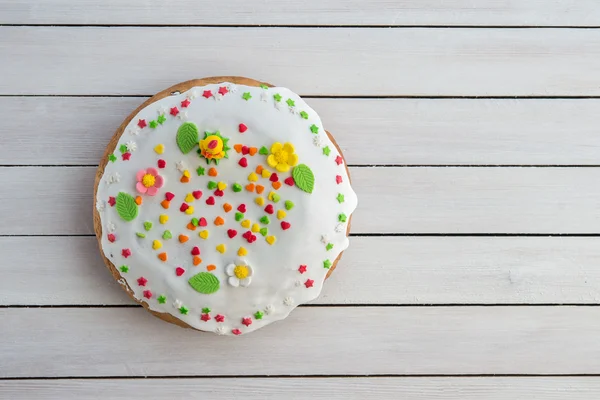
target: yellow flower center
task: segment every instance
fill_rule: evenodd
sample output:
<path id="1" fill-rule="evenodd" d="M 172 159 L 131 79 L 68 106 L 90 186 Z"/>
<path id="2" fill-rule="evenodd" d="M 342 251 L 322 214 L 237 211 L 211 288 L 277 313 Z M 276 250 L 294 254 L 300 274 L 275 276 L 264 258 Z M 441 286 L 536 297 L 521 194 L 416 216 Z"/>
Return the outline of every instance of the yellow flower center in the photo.
<path id="1" fill-rule="evenodd" d="M 234 269 L 234 275 L 239 279 L 245 279 L 249 274 L 249 270 L 247 266 L 236 266 Z"/>
<path id="2" fill-rule="evenodd" d="M 143 177 L 142 182 L 143 185 L 148 188 L 154 186 L 155 184 L 155 178 L 153 175 L 149 174 L 145 174 Z"/>
<path id="3" fill-rule="evenodd" d="M 224 156 L 223 149 L 223 140 L 218 136 L 214 135 L 210 135 L 200 142 L 200 146 L 203 151 L 205 155 L 212 156 L 212 158 L 221 158 Z"/>
<path id="4" fill-rule="evenodd" d="M 275 152 L 274 155 L 275 159 L 278 163 L 283 164 L 287 162 L 288 160 L 289 155 L 287 151 L 281 150 L 282 151 Z"/>

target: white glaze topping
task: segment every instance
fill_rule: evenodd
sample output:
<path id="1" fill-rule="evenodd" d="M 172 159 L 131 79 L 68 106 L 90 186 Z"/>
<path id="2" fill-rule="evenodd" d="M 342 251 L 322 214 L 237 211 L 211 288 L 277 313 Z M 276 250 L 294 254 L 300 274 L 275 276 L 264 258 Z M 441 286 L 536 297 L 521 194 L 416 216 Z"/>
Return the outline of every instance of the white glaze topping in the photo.
<path id="1" fill-rule="evenodd" d="M 169 313 L 197 329 L 228 335 L 246 333 L 286 317 L 295 306 L 308 302 L 319 295 L 328 270 L 325 264 L 333 262 L 348 245 L 344 224 L 340 224 L 339 215 L 344 214 L 348 219 L 357 205 L 356 195 L 350 186 L 344 163 L 335 161 L 339 154 L 327 136 L 318 116 L 300 97 L 287 89 L 279 87 L 268 89 L 223 83 L 193 88 L 185 92 L 172 95 L 151 104 L 135 116 L 124 130 L 136 135 L 134 146 L 130 136 L 122 136 L 115 149 L 116 161 L 107 164 L 101 181 L 111 184 L 99 185 L 96 200 L 102 226 L 113 228 L 117 239 L 111 243 L 105 230 L 101 240 L 103 253 L 118 269 L 136 298 L 146 302 L 151 310 Z M 239 154 L 233 148 L 234 144 L 270 149 L 274 142 L 293 144 L 300 163 L 306 165 L 314 172 L 314 189 L 311 194 L 282 183 L 292 172 L 278 172 L 267 165 L 267 156 L 257 153 L 253 156 Z M 194 150 L 184 155 L 176 144 L 177 129 L 186 121 L 196 124 L 202 140 L 205 132 L 219 131 L 222 137 L 229 139 L 228 157 L 209 165 Z M 255 204 L 256 195 L 244 189 L 237 194 L 231 187 L 236 182 L 244 187 L 249 183 L 248 177 L 258 165 L 278 174 L 282 187 L 274 191 L 269 180 L 259 175 L 256 184 L 264 185 L 264 206 Z M 137 217 L 129 222 L 120 218 L 115 206 L 103 205 L 121 192 L 142 198 Z M 154 167 L 165 182 L 155 196 L 137 193 L 136 187 L 138 171 Z M 268 229 L 268 235 L 277 236 L 271 246 L 259 232 L 253 232 L 258 239 L 251 244 L 241 235 L 248 231 L 234 217 L 240 204 L 246 205 L 245 219 Z M 220 282 L 218 290 L 211 294 L 198 293 L 187 281 L 199 272 L 211 272 Z M 203 193 L 201 198 L 188 202 L 195 209 L 191 215 L 179 210 L 187 194 L 199 190 Z M 227 183 L 223 197 L 217 197 L 206 187 L 209 181 Z M 208 224 L 193 231 L 186 227 L 192 218 L 204 217 Z M 193 266 L 191 250 L 198 246 L 202 263 Z M 122 159 L 119 149 L 123 144 L 130 150 L 137 150 L 126 160 Z M 168 210 L 161 206 L 167 191 L 175 195 Z M 319 144 L 331 150 L 329 156 L 314 145 L 317 127 Z M 167 119 L 153 129 L 148 124 L 162 114 Z M 180 183 L 183 171 L 190 171 L 190 183 Z M 271 191 L 282 197 L 278 202 L 267 200 Z M 218 169 L 218 177 L 207 176 L 210 167 Z M 263 208 L 270 204 L 275 209 L 273 214 L 266 214 Z M 218 227 L 212 221 L 221 216 L 226 222 Z M 244 156 L 249 165 L 245 169 L 237 163 Z M 237 254 L 239 247 L 244 247 L 248 253 L 242 257 Z M 165 263 L 156 256 L 163 252 L 169 256 Z M 207 229 L 209 233 L 206 241 L 197 235 Z M 268 225 L 258 222 L 265 214 L 270 220 Z M 205 204 L 210 195 L 215 199 L 215 206 Z M 227 236 L 229 228 L 238 231 L 234 238 Z M 158 215 L 168 215 L 169 219 L 162 225 Z M 287 199 L 295 205 L 288 211 L 284 206 Z M 178 235 L 186 235 L 190 239 L 183 243 L 178 240 Z M 158 159 L 166 161 L 166 168 L 158 168 Z M 205 174 L 200 176 L 195 170 L 199 167 L 205 168 Z M 223 211 L 225 202 L 234 207 L 228 212 Z M 279 225 L 283 220 L 291 225 L 288 230 Z M 225 244 L 224 254 L 216 250 L 219 244 Z M 247 266 L 235 275 L 234 266 Z M 244 124 L 248 129 L 241 134 L 238 124 Z M 166 229 L 172 234 L 172 238 L 162 238 Z M 277 210 L 286 213 L 282 219 L 277 219 Z M 154 149 L 162 143 L 164 149 L 160 154 Z M 280 107 L 288 107 L 292 112 L 279 112 Z M 221 87 L 226 87 L 229 93 L 218 94 Z M 174 106 L 180 112 L 175 116 L 170 113 Z M 141 119 L 147 125 L 142 128 L 137 125 Z M 250 93 L 249 101 L 243 98 L 244 93 Z M 286 104 L 287 99 L 293 100 L 294 106 Z M 206 91 L 212 92 L 208 98 L 202 95 Z M 282 96 L 279 102 L 274 99 L 275 94 Z M 209 265 L 215 265 L 215 270 L 206 270 Z M 132 254 L 125 258 L 124 248 Z M 182 101 L 190 101 L 186 108 Z"/>

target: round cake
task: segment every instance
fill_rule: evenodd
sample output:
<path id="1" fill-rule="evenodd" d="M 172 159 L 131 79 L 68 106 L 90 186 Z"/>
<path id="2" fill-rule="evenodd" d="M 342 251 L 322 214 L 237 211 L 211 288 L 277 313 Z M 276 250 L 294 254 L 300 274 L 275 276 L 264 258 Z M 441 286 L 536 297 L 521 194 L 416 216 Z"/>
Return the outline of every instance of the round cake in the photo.
<path id="1" fill-rule="evenodd" d="M 315 299 L 321 291 L 324 282 L 349 244 L 348 235 L 351 215 L 358 204 L 342 153 L 314 110 L 292 91 L 246 78 L 224 77 L 194 80 L 176 85 L 150 98 L 127 118 L 114 135 L 98 168 L 95 185 L 94 226 L 104 260 L 114 276 L 131 297 L 156 316 L 181 326 L 228 335 L 244 334 L 284 318 L 297 306 Z"/>

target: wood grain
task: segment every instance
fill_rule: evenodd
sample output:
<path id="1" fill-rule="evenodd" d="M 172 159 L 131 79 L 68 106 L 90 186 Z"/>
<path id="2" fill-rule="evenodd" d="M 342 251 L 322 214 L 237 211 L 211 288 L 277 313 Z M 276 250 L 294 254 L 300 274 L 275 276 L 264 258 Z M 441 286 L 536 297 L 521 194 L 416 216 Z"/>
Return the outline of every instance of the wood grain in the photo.
<path id="1" fill-rule="evenodd" d="M 507 400 L 587 400 L 600 397 L 600 381 L 595 377 L 504 377 L 482 378 L 475 377 L 457 378 L 366 377 L 362 378 L 207 378 L 175 379 L 138 379 L 102 380 L 95 379 L 31 380 L 0 381 L 0 396 L 13 400 L 29 400 L 33 398 L 41 400 L 63 400 L 69 398 L 81 400 L 96 400 L 99 393 L 113 400 L 128 400 L 141 397 L 145 400 L 205 400 L 226 398 L 236 392 L 242 392 L 245 400 L 298 400 L 310 398 L 317 400 L 363 400 L 367 399 L 390 400 Z"/>
<path id="2" fill-rule="evenodd" d="M 0 372 L 1 377 L 104 376 L 303 375 L 427 374 L 600 374 L 600 349 L 597 344 L 600 333 L 600 307 L 371 307 L 303 308 L 295 311 L 284 321 L 241 337 L 222 337 L 207 335 L 165 323 L 139 308 L 63 309 L 0 309 L 0 352 L 3 356 Z"/>
<path id="3" fill-rule="evenodd" d="M 392 164 L 425 165 L 566 165 L 600 165 L 600 138 L 597 127 L 597 120 L 600 113 L 600 99 L 332 99 L 308 98 L 308 103 L 319 113 L 327 128 L 336 134 L 336 138 L 351 165 L 387 165 Z M 144 97 L 127 98 L 63 97 L 0 97 L 0 134 L 3 140 L 0 150 L 0 165 L 97 165 L 104 149 L 115 129 L 127 115 L 144 101 Z M 368 146 L 367 141 L 386 145 Z"/>
<path id="4" fill-rule="evenodd" d="M 600 193 L 600 186 L 593 184 L 600 180 L 600 168 L 363 168 L 350 168 L 354 187 L 361 202 L 353 218 L 352 232 L 357 233 L 578 233 L 598 233 L 600 229 L 600 209 L 597 204 Z M 24 235 L 89 234 L 93 232 L 90 214 L 92 202 L 94 167 L 18 167 L 14 168 L 0 168 L 0 209 L 0 235 Z"/>
<path id="5" fill-rule="evenodd" d="M 353 237 L 335 273 L 325 286 L 322 295 L 312 304 L 327 305 L 438 304 L 600 304 L 600 238 L 564 237 Z M 0 265 L 0 306 L 129 305 L 134 304 L 122 291 L 104 268 L 95 239 L 91 237 L 0 237 L 3 259 Z"/>
<path id="6" fill-rule="evenodd" d="M 68 0 L 0 0 L 0 23 L 11 24 L 65 24 L 192 25 L 381 25 L 389 26 L 442 25 L 462 25 L 485 26 L 491 25 L 520 26 L 600 26 L 600 14 L 595 0 L 480 0 L 475 3 L 468 0 L 402 0 L 398 1 L 382 0 L 330 0 L 326 2 L 315 0 L 306 0 L 301 3 L 291 0 L 281 0 L 274 2 L 235 0 L 218 3 L 208 0 L 180 0 L 165 13 L 165 2 L 153 0 L 130 0 L 126 2 L 115 0 L 91 0 L 76 2 Z"/>
<path id="7" fill-rule="evenodd" d="M 417 29 L 253 28 L 21 27 L 0 26 L 0 53 L 4 79 L 0 80 L 0 94 L 145 95 L 153 94 L 175 83 L 202 76 L 237 75 L 243 66 L 244 75 L 276 83 L 303 95 L 386 96 L 564 96 L 600 95 L 600 29 Z"/>

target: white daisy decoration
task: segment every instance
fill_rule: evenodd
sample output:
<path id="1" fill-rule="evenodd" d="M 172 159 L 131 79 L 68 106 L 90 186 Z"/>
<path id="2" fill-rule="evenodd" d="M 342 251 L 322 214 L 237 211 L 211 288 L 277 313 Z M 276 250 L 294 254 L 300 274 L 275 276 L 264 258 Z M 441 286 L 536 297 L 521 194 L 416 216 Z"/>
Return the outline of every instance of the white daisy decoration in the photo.
<path id="1" fill-rule="evenodd" d="M 129 134 L 133 136 L 135 136 L 139 135 L 140 131 L 140 128 L 138 127 L 134 127 L 136 128 L 129 129 Z"/>
<path id="2" fill-rule="evenodd" d="M 313 138 L 313 144 L 318 147 L 322 147 L 322 146 L 324 143 L 322 138 L 321 135 L 315 135 Z"/>
<path id="3" fill-rule="evenodd" d="M 288 296 L 289 297 L 286 297 L 283 301 L 284 305 L 289 306 L 293 305 L 294 304 L 294 300 L 293 298 Z"/>
<path id="4" fill-rule="evenodd" d="M 266 315 L 272 314 L 275 310 L 274 306 L 272 305 L 267 305 L 264 310 Z"/>
<path id="5" fill-rule="evenodd" d="M 296 287 L 300 287 L 302 284 L 303 283 L 299 280 L 297 280 L 296 279 L 295 284 Z"/>
<path id="6" fill-rule="evenodd" d="M 228 282 L 231 286 L 236 287 L 240 286 L 245 287 L 249 286 L 252 280 L 253 273 L 253 269 L 245 260 L 239 259 L 234 262 L 226 267 L 226 273 L 229 277 Z"/>
<path id="7" fill-rule="evenodd" d="M 178 171 L 183 173 L 183 172 L 186 168 L 184 163 L 182 162 L 184 161 L 180 161 L 176 162 L 176 168 Z"/>
<path id="8" fill-rule="evenodd" d="M 190 100 L 191 100 L 195 99 L 198 95 L 197 91 L 196 90 L 192 90 L 194 91 L 188 93 L 186 97 Z"/>
<path id="9" fill-rule="evenodd" d="M 112 222 L 109 221 L 107 224 L 107 228 L 108 232 L 112 232 L 111 233 L 115 231 L 116 229 L 116 225 Z"/>
<path id="10" fill-rule="evenodd" d="M 168 108 L 163 106 L 164 107 L 160 107 L 157 111 L 157 112 L 159 115 L 163 115 L 163 114 L 165 115 L 169 113 L 169 109 Z"/>
<path id="11" fill-rule="evenodd" d="M 126 146 L 127 150 L 131 152 L 135 152 L 137 149 L 137 144 L 133 141 L 128 141 L 126 144 Z"/>
<path id="12" fill-rule="evenodd" d="M 223 335 L 227 332 L 226 331 L 225 327 L 221 326 L 220 326 L 216 328 L 215 333 L 217 333 L 219 335 Z"/>
<path id="13" fill-rule="evenodd" d="M 289 107 L 289 112 L 293 114 L 297 113 L 296 112 L 296 108 L 292 106 Z"/>
<path id="14" fill-rule="evenodd" d="M 98 212 L 101 212 L 105 210 L 106 204 L 103 200 L 98 200 L 96 203 L 96 208 Z"/>
<path id="15" fill-rule="evenodd" d="M 187 120 L 188 118 L 188 116 L 187 111 L 182 111 L 184 112 L 179 112 L 177 116 L 178 119 L 183 120 Z"/>
<path id="16" fill-rule="evenodd" d="M 176 299 L 173 303 L 173 307 L 178 309 L 182 307 L 183 305 L 182 301 L 178 299 Z"/>
<path id="17" fill-rule="evenodd" d="M 217 93 L 214 97 L 215 100 L 220 101 L 222 100 L 224 96 L 220 93 Z"/>
<path id="18" fill-rule="evenodd" d="M 345 224 L 341 223 L 340 223 L 336 225 L 335 230 L 338 233 L 344 232 L 345 228 Z"/>
<path id="19" fill-rule="evenodd" d="M 237 92 L 237 86 L 233 84 L 229 84 L 227 88 L 229 92 L 233 93 Z"/>
<path id="20" fill-rule="evenodd" d="M 321 235 L 321 241 L 324 245 L 325 244 L 329 243 L 329 239 L 327 235 L 326 234 L 322 234 L 324 235 Z"/>
<path id="21" fill-rule="evenodd" d="M 266 92 L 267 91 L 262 91 L 260 97 L 260 101 L 265 102 L 267 102 L 268 98 L 268 96 Z"/>
<path id="22" fill-rule="evenodd" d="M 280 111 L 281 110 L 283 106 L 281 102 L 275 102 L 274 105 L 276 109 Z"/>

